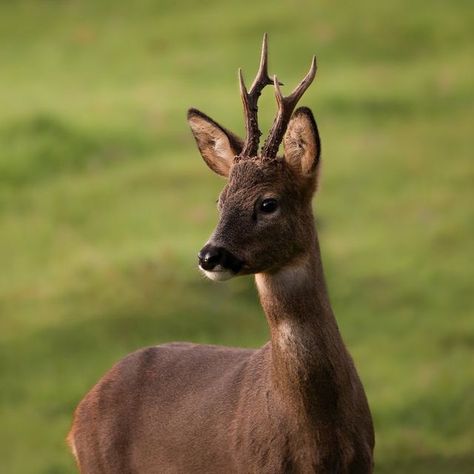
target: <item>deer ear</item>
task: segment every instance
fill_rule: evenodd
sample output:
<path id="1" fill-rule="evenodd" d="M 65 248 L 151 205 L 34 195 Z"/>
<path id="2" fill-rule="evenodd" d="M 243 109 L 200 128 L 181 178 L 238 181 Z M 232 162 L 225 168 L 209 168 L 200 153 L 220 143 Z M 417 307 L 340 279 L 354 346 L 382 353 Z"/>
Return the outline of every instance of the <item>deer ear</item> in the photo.
<path id="1" fill-rule="evenodd" d="M 240 153 L 243 147 L 243 143 L 241 139 L 220 125 L 203 113 L 193 108 L 188 111 L 187 119 L 197 144 L 202 156 L 206 163 L 213 171 L 222 176 L 228 177 L 232 165 L 234 157 Z"/>
<path id="2" fill-rule="evenodd" d="M 305 107 L 301 107 L 294 112 L 288 125 L 286 133 L 283 139 L 285 159 L 287 163 L 305 177 L 315 177 L 317 173 L 321 150 L 319 134 L 314 117 L 310 109 Z"/>

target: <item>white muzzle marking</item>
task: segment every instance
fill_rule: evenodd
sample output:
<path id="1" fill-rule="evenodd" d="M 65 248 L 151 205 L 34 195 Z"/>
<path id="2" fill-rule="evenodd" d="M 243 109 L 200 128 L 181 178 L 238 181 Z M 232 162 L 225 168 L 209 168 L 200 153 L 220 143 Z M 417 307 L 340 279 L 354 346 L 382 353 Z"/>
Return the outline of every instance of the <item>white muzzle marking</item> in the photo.
<path id="1" fill-rule="evenodd" d="M 230 279 L 234 277 L 236 275 L 231 271 L 229 270 L 224 268 L 220 265 L 217 265 L 212 271 L 204 270 L 200 265 L 199 267 L 200 271 L 208 278 L 214 281 L 225 281 Z"/>

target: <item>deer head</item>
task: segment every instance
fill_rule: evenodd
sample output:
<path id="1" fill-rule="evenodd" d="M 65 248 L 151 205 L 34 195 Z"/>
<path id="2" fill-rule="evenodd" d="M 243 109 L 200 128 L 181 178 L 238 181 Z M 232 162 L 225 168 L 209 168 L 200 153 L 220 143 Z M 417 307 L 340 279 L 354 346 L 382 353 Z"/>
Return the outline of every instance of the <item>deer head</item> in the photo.
<path id="1" fill-rule="evenodd" d="M 200 111 L 193 109 L 188 110 L 188 121 L 204 161 L 216 173 L 227 178 L 227 182 L 218 199 L 219 219 L 217 227 L 199 254 L 199 267 L 209 279 L 221 281 L 239 275 L 276 271 L 302 257 L 315 239 L 311 203 L 318 177 L 320 152 L 320 140 L 315 120 L 310 109 L 302 107 L 295 110 L 296 104 L 314 79 L 316 72 L 316 62 L 314 56 L 308 74 L 288 97 L 283 96 L 276 75 L 272 81 L 268 75 L 267 34 L 263 39 L 259 70 L 252 85 L 248 91 L 239 68 L 240 91 L 244 109 L 246 137 L 244 141 Z M 264 87 L 270 84 L 274 85 L 278 110 L 269 134 L 259 152 L 258 99 Z M 277 155 L 282 140 L 284 148 L 283 156 Z"/>

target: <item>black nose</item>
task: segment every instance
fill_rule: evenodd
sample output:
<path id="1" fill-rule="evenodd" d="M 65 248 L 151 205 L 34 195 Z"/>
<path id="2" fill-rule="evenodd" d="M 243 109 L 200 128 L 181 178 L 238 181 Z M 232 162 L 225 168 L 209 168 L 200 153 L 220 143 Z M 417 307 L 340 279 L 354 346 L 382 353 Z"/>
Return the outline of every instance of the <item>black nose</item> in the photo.
<path id="1" fill-rule="evenodd" d="M 201 268 L 208 271 L 212 271 L 216 266 L 220 265 L 223 269 L 230 270 L 236 274 L 242 269 L 243 261 L 236 257 L 224 248 L 216 246 L 212 244 L 208 244 L 199 252 L 198 256 L 199 264 Z"/>
<path id="2" fill-rule="evenodd" d="M 222 258 L 222 253 L 221 248 L 213 246 L 208 244 L 199 252 L 198 256 L 199 264 L 204 270 L 211 271 L 221 262 Z"/>

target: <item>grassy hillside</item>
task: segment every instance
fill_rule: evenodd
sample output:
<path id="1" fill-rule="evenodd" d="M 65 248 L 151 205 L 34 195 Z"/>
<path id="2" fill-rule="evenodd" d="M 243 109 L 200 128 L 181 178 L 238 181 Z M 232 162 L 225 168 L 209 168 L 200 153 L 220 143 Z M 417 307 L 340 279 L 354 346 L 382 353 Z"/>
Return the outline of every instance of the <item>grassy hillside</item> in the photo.
<path id="1" fill-rule="evenodd" d="M 136 348 L 169 340 L 184 340 L 256 347 L 267 339 L 267 330 L 250 277 L 219 285 L 204 280 L 196 269 L 196 254 L 216 223 L 215 199 L 223 183 L 203 165 L 184 119 L 188 106 L 198 107 L 241 134 L 243 126 L 236 72 L 241 65 L 250 79 L 257 65 L 262 32 L 270 32 L 270 69 L 291 87 L 305 74 L 312 54 L 318 55 L 318 79 L 303 101 L 315 111 L 323 141 L 324 177 L 315 205 L 331 298 L 341 329 L 363 379 L 375 419 L 377 435 L 377 473 L 469 473 L 474 465 L 474 306 L 472 297 L 474 249 L 473 75 L 474 11 L 468 1 L 331 2 L 327 1 L 247 2 L 140 0 L 135 2 L 30 0 L 0 3 L 0 362 L 0 472 L 7 474 L 55 474 L 75 472 L 64 442 L 73 409 L 82 396 L 114 361 Z M 269 127 L 275 107 L 270 90 L 262 99 L 262 124 Z"/>

